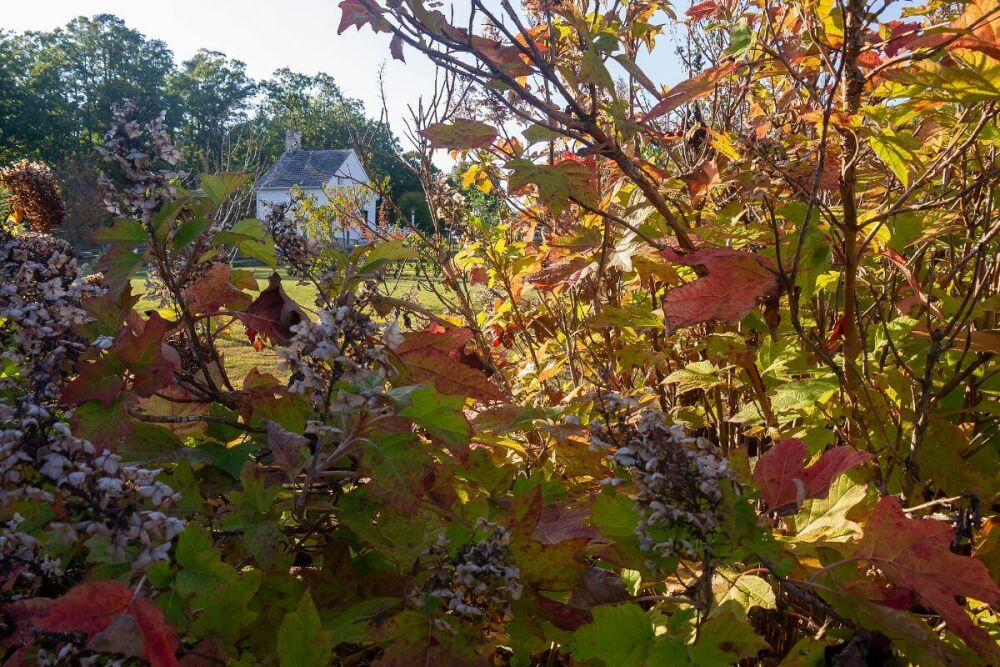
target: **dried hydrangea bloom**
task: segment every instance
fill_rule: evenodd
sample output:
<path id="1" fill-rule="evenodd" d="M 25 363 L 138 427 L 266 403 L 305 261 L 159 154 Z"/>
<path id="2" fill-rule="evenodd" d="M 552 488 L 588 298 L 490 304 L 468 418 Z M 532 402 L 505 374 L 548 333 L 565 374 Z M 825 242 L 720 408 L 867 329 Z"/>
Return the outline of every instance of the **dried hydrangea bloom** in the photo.
<path id="1" fill-rule="evenodd" d="M 611 450 L 608 459 L 629 472 L 629 478 L 614 477 L 604 480 L 604 484 L 616 486 L 630 480 L 636 488 L 635 501 L 641 517 L 636 529 L 643 549 L 663 557 L 676 556 L 700 559 L 722 523 L 721 507 L 726 487 L 732 483 L 733 473 L 720 449 L 706 438 L 689 436 L 681 425 L 669 424 L 667 416 L 657 409 L 639 406 L 635 399 L 612 397 L 609 402 L 612 411 L 622 415 L 614 424 L 591 423 L 591 448 L 598 450 Z"/>
<path id="2" fill-rule="evenodd" d="M 98 293 L 101 288 L 80 280 L 75 258 L 66 242 L 43 234 L 2 229 L 0 233 L 0 335 L 2 359 L 19 370 L 0 379 L 0 515 L 13 517 L 0 526 L 0 580 L 7 595 L 30 595 L 63 578 L 69 561 L 85 549 L 101 548 L 106 554 L 141 569 L 167 557 L 171 541 L 183 527 L 181 522 L 165 513 L 177 495 L 157 478 L 157 472 L 123 464 L 119 457 L 73 435 L 67 422 L 59 416 L 55 405 L 75 359 L 89 346 L 76 332 L 76 326 L 88 318 L 80 304 L 84 295 Z M 57 507 L 59 511 L 32 517 L 30 521 L 14 509 Z M 105 341 L 94 341 L 99 348 Z"/>
<path id="3" fill-rule="evenodd" d="M 167 129 L 164 111 L 142 125 L 138 120 L 141 110 L 134 101 L 125 100 L 112 107 L 114 121 L 105 137 L 105 144 L 97 150 L 105 159 L 118 165 L 127 184 L 119 190 L 106 174 L 102 173 L 99 180 L 107 210 L 117 216 L 138 218 L 148 223 L 164 203 L 174 198 L 170 180 L 186 175 L 171 168 L 180 160 L 180 150 L 173 144 Z"/>
<path id="4" fill-rule="evenodd" d="M 45 231 L 61 225 L 65 217 L 65 209 L 57 179 L 51 169 L 43 163 L 22 160 L 0 170 L 0 185 L 10 192 L 9 203 L 14 220 L 26 224 L 36 231 Z"/>
<path id="5" fill-rule="evenodd" d="M 276 350 L 280 359 L 279 368 L 290 373 L 290 390 L 305 394 L 318 392 L 322 395 L 339 382 L 374 388 L 352 396 L 363 404 L 367 399 L 376 408 L 381 401 L 381 390 L 384 385 L 385 372 L 389 365 L 388 353 L 381 341 L 381 326 L 364 313 L 368 298 L 367 292 L 359 296 L 348 292 L 331 308 L 320 309 L 317 321 L 306 320 L 292 327 L 294 334 L 289 344 Z"/>
<path id="6" fill-rule="evenodd" d="M 511 615 L 511 601 L 519 599 L 523 592 L 523 585 L 519 582 L 520 570 L 514 565 L 510 549 L 511 530 L 480 518 L 477 522 L 477 529 L 486 534 L 481 538 L 470 542 L 462 546 L 454 558 L 448 558 L 443 537 L 425 553 L 438 561 L 432 568 L 433 575 L 430 584 L 430 595 L 441 599 L 450 613 L 470 619 L 509 619 Z"/>

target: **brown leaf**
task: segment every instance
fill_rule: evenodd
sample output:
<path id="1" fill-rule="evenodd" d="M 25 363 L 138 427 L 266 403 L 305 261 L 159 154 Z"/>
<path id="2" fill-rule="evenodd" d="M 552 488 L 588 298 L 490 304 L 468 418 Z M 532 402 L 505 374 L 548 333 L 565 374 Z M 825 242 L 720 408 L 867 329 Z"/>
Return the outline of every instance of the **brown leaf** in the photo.
<path id="1" fill-rule="evenodd" d="M 644 121 L 650 121 L 666 114 L 682 105 L 700 98 L 710 93 L 719 81 L 736 71 L 739 67 L 735 62 L 728 62 L 707 70 L 698 75 L 682 82 L 671 88 L 661 99 L 644 117 Z"/>
<path id="2" fill-rule="evenodd" d="M 309 439 L 304 436 L 290 432 L 274 421 L 268 421 L 267 429 L 269 445 L 275 464 L 285 472 L 289 480 L 294 480 L 306 465 L 306 460 L 303 454 L 303 450 L 308 453 L 310 443 Z"/>
<path id="3" fill-rule="evenodd" d="M 434 325 L 424 330 L 403 333 L 403 341 L 393 349 L 398 355 L 424 348 L 430 348 L 449 353 L 462 349 L 466 342 L 472 339 L 473 335 L 472 330 L 466 327 L 453 327 L 447 328 Z"/>
<path id="4" fill-rule="evenodd" d="M 1000 603 L 1000 590 L 981 561 L 972 557 L 959 555 L 949 550 L 954 532 L 950 524 L 932 519 L 911 519 L 906 516 L 895 498 L 885 497 L 880 500 L 866 527 L 856 555 L 877 565 L 889 581 L 897 586 L 911 590 L 922 603 L 937 612 L 952 631 L 989 662 L 1000 665 L 1000 649 L 987 632 L 976 626 L 956 597 L 970 597 L 990 605 Z"/>
<path id="5" fill-rule="evenodd" d="M 144 653 L 143 639 L 134 617 L 123 613 L 117 615 L 108 627 L 93 636 L 87 644 L 88 649 L 96 652 L 111 653 L 133 657 L 143 657 Z"/>
<path id="6" fill-rule="evenodd" d="M 403 43 L 401 38 L 398 34 L 394 34 L 390 42 L 390 53 L 393 58 L 406 63 L 403 51 Z"/>
<path id="7" fill-rule="evenodd" d="M 269 279 L 269 285 L 245 311 L 235 313 L 248 329 L 252 329 L 267 336 L 273 343 L 286 346 L 294 335 L 290 328 L 307 319 L 298 304 L 288 297 L 281 285 L 281 277 L 274 272 Z"/>
<path id="8" fill-rule="evenodd" d="M 440 394 L 470 397 L 483 401 L 503 401 L 507 398 L 495 387 L 481 371 L 460 362 L 448 353 L 432 348 L 425 347 L 401 354 L 400 358 L 413 377 L 419 382 L 432 385 Z"/>
<path id="9" fill-rule="evenodd" d="M 683 286 L 669 290 L 663 298 L 663 309 L 668 329 L 672 330 L 711 320 L 737 322 L 751 309 L 761 302 L 778 294 L 777 277 L 768 260 L 760 255 L 724 248 L 707 248 L 682 255 L 669 248 L 662 251 L 663 256 L 671 262 L 688 266 L 698 266 L 703 268 L 707 274 Z"/>
<path id="10" fill-rule="evenodd" d="M 569 605 L 577 609 L 588 610 L 603 604 L 613 604 L 628 600 L 630 596 L 619 576 L 613 572 L 591 566 L 585 573 L 579 585 L 571 594 L 569 600 Z"/>
<path id="11" fill-rule="evenodd" d="M 233 278 L 230 266 L 223 262 L 214 262 L 206 273 L 185 288 L 182 293 L 186 302 L 188 310 L 193 314 L 213 313 L 225 306 L 232 310 L 238 310 L 246 307 L 251 301 L 250 296 L 237 289 L 233 284 Z"/>

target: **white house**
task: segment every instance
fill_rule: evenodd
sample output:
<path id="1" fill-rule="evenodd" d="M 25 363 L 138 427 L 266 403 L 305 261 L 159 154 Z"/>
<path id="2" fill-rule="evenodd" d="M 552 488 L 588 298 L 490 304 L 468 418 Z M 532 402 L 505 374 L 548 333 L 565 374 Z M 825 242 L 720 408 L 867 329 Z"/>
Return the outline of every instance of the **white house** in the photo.
<path id="1" fill-rule="evenodd" d="M 268 204 L 287 203 L 291 200 L 291 189 L 296 186 L 317 203 L 322 205 L 330 201 L 328 193 L 334 193 L 341 188 L 351 188 L 351 199 L 359 204 L 359 218 L 362 211 L 368 228 L 374 228 L 376 224 L 376 198 L 374 193 L 363 189 L 371 182 L 366 170 L 354 149 L 320 150 L 302 150 L 300 134 L 287 131 L 285 142 L 285 152 L 260 178 L 255 185 L 257 216 L 262 219 L 268 212 Z M 363 238 L 351 224 L 345 232 L 343 224 L 335 222 L 336 237 L 348 244 L 359 243 Z"/>

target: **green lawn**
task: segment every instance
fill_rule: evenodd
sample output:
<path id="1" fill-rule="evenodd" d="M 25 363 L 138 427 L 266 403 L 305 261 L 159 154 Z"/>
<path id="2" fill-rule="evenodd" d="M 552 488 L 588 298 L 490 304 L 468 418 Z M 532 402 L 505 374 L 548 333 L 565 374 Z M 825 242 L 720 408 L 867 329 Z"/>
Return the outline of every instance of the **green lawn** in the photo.
<path id="1" fill-rule="evenodd" d="M 281 376 L 277 368 L 277 355 L 268 347 L 261 351 L 255 350 L 247 338 L 243 324 L 234 321 L 219 336 L 219 350 L 223 355 L 232 382 L 238 387 L 248 372 L 255 366 L 261 371 Z M 419 285 L 412 271 L 407 271 L 397 280 L 390 280 L 386 287 L 391 296 L 412 301 L 434 312 L 442 312 L 443 306 L 433 291 Z M 302 306 L 307 313 L 314 312 L 317 291 L 314 285 L 283 275 L 282 286 L 288 296 Z M 252 268 L 261 290 L 266 287 L 270 273 L 268 268 Z M 160 304 L 143 296 L 135 307 L 141 312 L 158 308 Z M 146 294 L 145 279 L 139 276 L 131 281 L 133 294 Z M 173 313 L 162 313 L 171 317 Z"/>

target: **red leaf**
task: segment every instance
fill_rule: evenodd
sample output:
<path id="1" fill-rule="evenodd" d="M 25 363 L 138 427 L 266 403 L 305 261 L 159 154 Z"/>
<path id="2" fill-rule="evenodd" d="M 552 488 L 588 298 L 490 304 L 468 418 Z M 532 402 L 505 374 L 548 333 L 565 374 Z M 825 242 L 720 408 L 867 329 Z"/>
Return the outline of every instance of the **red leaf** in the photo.
<path id="1" fill-rule="evenodd" d="M 687 17 L 695 21 L 699 21 L 706 18 L 716 15 L 720 8 L 718 3 L 713 0 L 707 0 L 693 5 L 684 13 Z"/>
<path id="2" fill-rule="evenodd" d="M 739 66 L 734 62 L 729 62 L 707 70 L 700 74 L 682 82 L 670 89 L 654 107 L 650 109 L 644 117 L 644 121 L 652 120 L 664 115 L 684 104 L 700 98 L 711 92 L 719 81 L 737 70 Z"/>
<path id="3" fill-rule="evenodd" d="M 806 498 L 825 498 L 832 483 L 839 475 L 871 458 L 870 454 L 857 451 L 845 446 L 839 446 L 825 452 L 815 464 L 806 469 L 805 462 L 807 455 L 806 447 L 801 440 L 793 438 L 782 441 L 760 457 L 753 472 L 754 480 L 762 487 L 762 497 L 771 511 L 788 511 L 797 509 Z"/>
<path id="4" fill-rule="evenodd" d="M 439 393 L 447 395 L 456 395 L 474 398 L 483 401 L 503 401 L 507 398 L 495 387 L 481 371 L 459 362 L 450 354 L 431 347 L 424 347 L 399 355 L 413 377 L 419 382 L 433 385 Z"/>
<path id="5" fill-rule="evenodd" d="M 703 267 L 707 274 L 688 284 L 668 291 L 663 300 L 663 309 L 669 329 L 673 330 L 705 321 L 714 320 L 737 322 L 751 309 L 764 300 L 777 296 L 778 288 L 776 275 L 766 258 L 755 254 L 724 248 L 708 248 L 682 255 L 669 248 L 662 251 L 663 256 L 672 262 L 683 265 Z"/>
<path id="6" fill-rule="evenodd" d="M 560 602 L 535 593 L 535 601 L 546 619 L 556 627 L 562 630 L 572 631 L 591 621 L 590 615 L 585 612 Z"/>
<path id="7" fill-rule="evenodd" d="M 470 273 L 470 282 L 474 285 L 488 285 L 489 277 L 486 268 L 482 267 L 474 267 Z"/>
<path id="8" fill-rule="evenodd" d="M 75 406 L 92 399 L 98 400 L 106 406 L 114 402 L 124 388 L 124 383 L 120 373 L 113 368 L 105 359 L 99 357 L 95 359 L 81 360 L 77 363 L 77 376 L 67 383 L 64 387 L 60 399 L 60 404 L 66 406 Z"/>
<path id="9" fill-rule="evenodd" d="M 151 667 L 177 667 L 179 663 L 175 655 L 179 644 L 178 636 L 176 630 L 166 623 L 164 612 L 151 600 L 143 598 L 136 598 L 130 610 L 143 637 L 144 657 L 150 663 Z"/>
<path id="10" fill-rule="evenodd" d="M 265 334 L 274 344 L 287 345 L 293 334 L 291 327 L 305 320 L 305 316 L 297 304 L 287 296 L 282 287 L 280 275 L 273 273 L 269 280 L 269 285 L 246 310 L 235 313 L 247 329 L 253 329 L 259 334 Z"/>
<path id="11" fill-rule="evenodd" d="M 937 612 L 952 631 L 992 664 L 1000 664 L 1000 649 L 986 631 L 976 626 L 955 597 L 967 596 L 994 606 L 1000 599 L 1000 589 L 990 576 L 984 564 L 975 558 L 956 554 L 949 550 L 954 531 L 948 523 L 930 519 L 910 519 L 905 515 L 896 499 L 886 496 L 879 502 L 866 527 L 856 555 L 873 562 L 894 585 L 911 590 L 922 603 Z"/>
<path id="12" fill-rule="evenodd" d="M 337 35 L 341 34 L 352 26 L 356 26 L 359 30 L 371 21 L 372 15 L 360 0 L 343 0 L 339 3 L 342 13 L 341 21 L 338 28 Z"/>
<path id="13" fill-rule="evenodd" d="M 144 322 L 133 313 L 127 324 L 119 333 L 111 352 L 133 373 L 133 389 L 139 396 L 152 396 L 156 391 L 172 384 L 175 370 L 180 367 L 180 357 L 173 348 L 163 343 L 167 330 L 167 324 L 156 311 L 150 311 L 149 319 Z"/>
<path id="14" fill-rule="evenodd" d="M 35 622 L 36 627 L 49 632 L 84 632 L 90 637 L 106 629 L 117 615 L 125 611 L 133 597 L 133 590 L 118 580 L 85 581 L 72 589 L 65 595 L 52 601 L 46 615 Z"/>
<path id="15" fill-rule="evenodd" d="M 902 51 L 908 49 L 908 45 L 918 37 L 920 28 L 920 24 L 915 22 L 904 22 L 896 20 L 888 23 L 888 26 L 891 30 L 888 42 L 885 47 L 885 52 L 887 56 L 891 58 L 896 56 Z"/>

